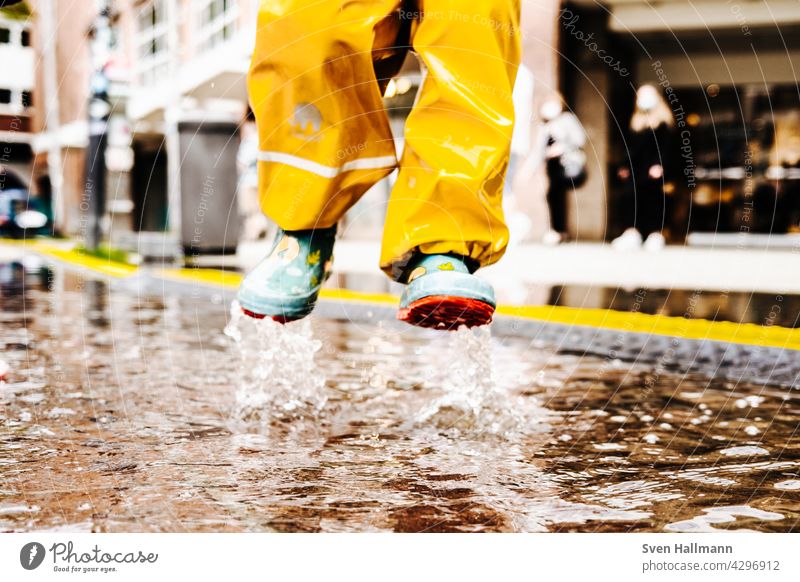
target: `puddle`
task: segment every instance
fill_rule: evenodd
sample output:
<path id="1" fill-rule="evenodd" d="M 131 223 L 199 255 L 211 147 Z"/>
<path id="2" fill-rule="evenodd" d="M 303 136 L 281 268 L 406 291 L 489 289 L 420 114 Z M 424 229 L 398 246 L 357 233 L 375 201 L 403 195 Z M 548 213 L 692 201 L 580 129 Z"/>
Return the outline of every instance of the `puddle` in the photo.
<path id="1" fill-rule="evenodd" d="M 796 437 L 800 391 L 693 375 L 680 376 L 639 364 L 566 353 L 525 339 L 492 337 L 486 329 L 449 334 L 416 329 L 389 321 L 360 323 L 313 318 L 287 327 L 233 319 L 228 304 L 187 296 L 152 297 L 116 291 L 57 269 L 45 275 L 3 270 L 0 340 L 8 370 L 0 388 L 0 531 L 702 531 L 713 530 L 796 531 L 800 517 L 800 443 Z"/>

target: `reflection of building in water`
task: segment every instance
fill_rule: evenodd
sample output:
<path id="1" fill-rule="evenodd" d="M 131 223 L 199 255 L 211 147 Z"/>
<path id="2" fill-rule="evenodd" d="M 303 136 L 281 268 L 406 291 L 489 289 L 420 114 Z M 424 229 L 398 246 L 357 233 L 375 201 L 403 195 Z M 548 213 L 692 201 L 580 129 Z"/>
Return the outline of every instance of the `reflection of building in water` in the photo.
<path id="1" fill-rule="evenodd" d="M 702 232 L 731 232 L 731 245 L 743 240 L 739 233 L 781 233 L 797 230 L 800 220 L 800 102 L 793 63 L 800 60 L 800 36 L 794 33 L 800 26 L 800 14 L 794 1 L 778 0 L 769 3 L 702 0 L 689 6 L 681 1 L 608 0 L 601 2 L 578 1 L 565 4 L 572 18 L 561 18 L 563 53 L 560 81 L 569 102 L 588 130 L 594 151 L 589 150 L 591 172 L 601 177 L 580 189 L 571 201 L 572 233 L 583 238 L 612 237 L 619 233 L 621 186 L 615 180 L 616 169 L 624 163 L 628 121 L 633 105 L 633 88 L 643 83 L 657 83 L 668 98 L 680 130 L 675 150 L 664 154 L 674 159 L 680 171 L 668 199 L 668 228 L 673 239 L 682 240 L 687 232 L 695 233 L 691 240 L 703 242 Z M 608 214 L 602 225 L 583 219 L 601 211 Z M 623 75 L 601 56 L 620 61 L 629 74 Z"/>

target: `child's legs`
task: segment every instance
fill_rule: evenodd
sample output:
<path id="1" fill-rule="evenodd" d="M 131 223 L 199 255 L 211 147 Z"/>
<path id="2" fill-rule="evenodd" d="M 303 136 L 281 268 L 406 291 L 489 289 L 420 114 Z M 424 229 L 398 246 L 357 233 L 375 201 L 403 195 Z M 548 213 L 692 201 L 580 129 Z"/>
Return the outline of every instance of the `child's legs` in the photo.
<path id="1" fill-rule="evenodd" d="M 502 256 L 508 241 L 508 231 L 503 218 L 502 193 L 514 120 L 512 92 L 520 55 L 519 4 L 518 0 L 488 0 L 477 2 L 450 0 L 425 0 L 423 13 L 413 39 L 413 46 L 427 67 L 427 74 L 417 102 L 406 123 L 405 146 L 399 176 L 389 203 L 380 267 L 395 278 L 399 278 L 411 252 L 416 249 L 428 254 L 453 252 L 470 257 L 480 266 L 494 262 Z"/>
<path id="2" fill-rule="evenodd" d="M 256 45 L 248 79 L 248 88 L 259 131 L 259 189 L 262 210 L 285 230 L 299 230 L 333 226 L 364 192 L 396 166 L 395 148 L 373 66 L 373 58 L 380 60 L 391 56 L 391 47 L 374 47 L 373 43 L 391 39 L 402 24 L 397 11 L 401 0 L 379 0 L 367 3 L 330 0 L 326 2 L 262 0 L 259 11 Z"/>

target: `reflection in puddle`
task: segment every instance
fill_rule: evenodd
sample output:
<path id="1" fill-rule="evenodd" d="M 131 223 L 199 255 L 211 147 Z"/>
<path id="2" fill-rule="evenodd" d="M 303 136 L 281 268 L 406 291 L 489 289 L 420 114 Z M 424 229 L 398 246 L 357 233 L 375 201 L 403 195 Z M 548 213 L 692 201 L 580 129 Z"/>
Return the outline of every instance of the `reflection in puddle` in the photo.
<path id="1" fill-rule="evenodd" d="M 231 317 L 226 305 L 185 296 L 145 297 L 108 289 L 57 270 L 50 277 L 3 282 L 0 339 L 9 372 L 0 389 L 0 530 L 127 531 L 700 531 L 713 530 L 797 531 L 800 517 L 800 443 L 796 437 L 800 392 L 769 386 L 658 372 L 647 366 L 559 352 L 525 339 L 491 337 L 484 331 L 447 335 L 384 321 L 371 324 L 312 319 L 292 327 L 257 326 L 253 321 L 236 322 L 243 352 L 221 332 Z M 237 414 L 261 409 L 266 402 L 277 415 L 243 421 Z M 243 378 L 256 381 L 254 391 L 241 394 Z"/>
<path id="2" fill-rule="evenodd" d="M 713 527 L 717 525 L 730 525 L 741 519 L 745 522 L 749 520 L 768 521 L 783 519 L 783 515 L 778 513 L 763 511 L 744 505 L 742 506 L 732 506 L 716 507 L 703 510 L 703 515 L 695 517 L 689 520 L 681 521 L 667 525 L 665 529 L 672 532 L 697 533 L 718 532 L 727 528 Z M 741 532 L 756 531 L 744 527 L 740 527 L 735 530 Z"/>

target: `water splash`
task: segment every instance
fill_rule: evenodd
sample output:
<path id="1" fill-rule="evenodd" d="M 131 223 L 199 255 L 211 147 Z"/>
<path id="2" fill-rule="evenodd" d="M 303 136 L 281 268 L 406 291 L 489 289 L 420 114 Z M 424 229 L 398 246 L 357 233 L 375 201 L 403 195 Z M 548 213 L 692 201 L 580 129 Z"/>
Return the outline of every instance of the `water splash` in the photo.
<path id="1" fill-rule="evenodd" d="M 515 431 L 522 421 L 512 405 L 513 399 L 500 388 L 494 376 L 490 327 L 486 326 L 471 329 L 463 326 L 456 331 L 448 333 L 446 348 L 443 353 L 431 353 L 434 362 L 442 362 L 442 366 L 436 363 L 431 371 L 432 384 L 441 386 L 443 395 L 419 412 L 416 418 L 417 423 L 432 423 L 441 428 L 453 428 L 457 430 L 502 435 Z"/>
<path id="2" fill-rule="evenodd" d="M 236 398 L 235 416 L 240 420 L 267 423 L 273 420 L 288 420 L 317 416 L 327 402 L 324 393 L 325 379 L 315 362 L 315 354 L 322 348 L 322 342 L 314 338 L 309 319 L 283 325 L 267 318 L 259 320 L 244 315 L 238 302 L 234 301 L 231 307 L 231 318 L 224 333 L 233 340 L 240 357 L 240 372 Z"/>

